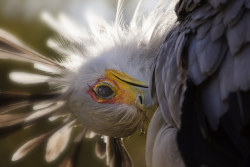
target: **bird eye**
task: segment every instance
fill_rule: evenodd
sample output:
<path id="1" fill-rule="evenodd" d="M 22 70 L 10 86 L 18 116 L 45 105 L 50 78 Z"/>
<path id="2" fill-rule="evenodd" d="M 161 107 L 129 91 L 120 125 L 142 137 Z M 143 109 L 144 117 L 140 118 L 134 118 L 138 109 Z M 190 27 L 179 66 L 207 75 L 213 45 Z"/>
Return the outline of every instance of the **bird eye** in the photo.
<path id="1" fill-rule="evenodd" d="M 105 85 L 101 85 L 100 87 L 99 85 L 96 89 L 96 94 L 102 98 L 112 98 L 114 94 L 114 92 L 110 87 Z"/>

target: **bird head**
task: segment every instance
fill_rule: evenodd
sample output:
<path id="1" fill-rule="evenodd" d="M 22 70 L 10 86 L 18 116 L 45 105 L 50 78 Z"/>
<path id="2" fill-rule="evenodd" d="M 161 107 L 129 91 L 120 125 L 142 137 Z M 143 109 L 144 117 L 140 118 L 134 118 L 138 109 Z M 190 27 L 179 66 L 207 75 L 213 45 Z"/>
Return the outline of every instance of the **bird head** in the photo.
<path id="1" fill-rule="evenodd" d="M 146 120 L 146 115 L 147 111 L 154 110 L 155 104 L 149 93 L 150 87 L 149 83 L 152 75 L 157 52 L 170 25 L 168 19 L 172 16 L 166 13 L 167 8 L 160 1 L 153 10 L 145 18 L 140 15 L 139 7 L 141 3 L 139 3 L 130 23 L 126 25 L 122 18 L 123 12 L 122 1 L 119 0 L 115 22 L 111 24 L 100 18 L 91 17 L 89 25 L 90 30 L 86 31 L 78 31 L 80 28 L 74 28 L 74 31 L 66 31 L 69 26 L 72 30 L 74 24 L 64 27 L 65 23 L 69 24 L 69 20 L 62 15 L 59 22 L 46 15 L 42 18 L 66 39 L 66 41 L 49 41 L 48 45 L 61 54 L 69 56 L 78 55 L 85 60 L 74 73 L 74 77 L 70 76 L 69 84 L 69 88 L 66 94 L 67 105 L 69 110 L 74 113 L 82 125 L 98 133 L 109 136 L 116 137 L 123 137 L 128 136 L 138 129 L 143 128 L 143 125 Z"/>
<path id="2" fill-rule="evenodd" d="M 85 126 L 98 133 L 108 135 L 106 136 L 121 137 L 129 136 L 137 130 L 143 129 L 144 124 L 147 118 L 147 112 L 152 111 L 154 107 L 153 101 L 149 93 L 149 86 L 148 82 L 150 74 L 146 71 L 148 67 L 145 63 L 145 67 L 137 67 L 131 68 L 134 64 L 131 55 L 138 51 L 138 47 L 132 49 L 131 45 L 126 47 L 123 43 L 123 47 L 111 47 L 107 52 L 101 52 L 101 54 L 93 58 L 88 60 L 84 63 L 76 74 L 71 87 L 69 90 L 68 105 L 69 109 L 75 114 L 80 122 Z M 138 61 L 136 58 L 134 61 Z"/>

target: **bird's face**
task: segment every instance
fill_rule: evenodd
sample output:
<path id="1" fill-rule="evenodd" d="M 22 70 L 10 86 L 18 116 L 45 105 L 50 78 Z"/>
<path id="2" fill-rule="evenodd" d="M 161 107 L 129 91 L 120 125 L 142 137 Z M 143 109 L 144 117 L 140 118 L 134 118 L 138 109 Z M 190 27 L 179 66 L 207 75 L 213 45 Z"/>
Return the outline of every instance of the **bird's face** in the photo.
<path id="1" fill-rule="evenodd" d="M 102 61 L 97 58 L 86 63 L 79 72 L 75 79 L 71 89 L 70 90 L 70 96 L 68 102 L 69 109 L 75 114 L 80 122 L 86 127 L 98 133 L 114 137 L 122 137 L 129 136 L 138 129 L 142 129 L 146 120 L 146 113 L 154 108 L 153 105 L 147 105 L 152 103 L 149 97 L 148 83 L 147 82 L 136 79 L 120 68 L 122 66 L 109 65 L 106 60 Z"/>
<path id="2" fill-rule="evenodd" d="M 115 70 L 111 70 L 107 69 L 109 70 L 105 70 L 105 76 L 100 78 L 98 78 L 97 82 L 92 85 L 88 85 L 89 89 L 87 93 L 93 100 L 94 101 L 101 104 L 115 104 L 120 105 L 118 104 L 134 105 L 138 110 L 143 111 L 145 110 L 143 103 L 144 101 L 144 92 L 141 88 L 148 88 L 147 83 L 143 82 L 131 77 L 125 73 Z"/>

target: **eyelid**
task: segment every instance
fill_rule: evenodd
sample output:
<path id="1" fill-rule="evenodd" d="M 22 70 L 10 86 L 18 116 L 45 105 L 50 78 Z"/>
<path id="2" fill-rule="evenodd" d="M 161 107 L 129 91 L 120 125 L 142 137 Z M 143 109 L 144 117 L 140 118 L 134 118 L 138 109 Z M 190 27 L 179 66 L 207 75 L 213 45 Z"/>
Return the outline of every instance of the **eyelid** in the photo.
<path id="1" fill-rule="evenodd" d="M 103 85 L 112 86 L 110 87 L 114 88 L 113 84 L 109 82 L 105 81 L 102 82 L 101 81 L 98 85 L 97 83 L 97 86 Z"/>
<path id="2" fill-rule="evenodd" d="M 110 87 L 116 94 L 115 89 L 112 83 L 104 81 L 99 83 L 94 87 L 95 92 L 96 90 L 96 88 L 100 86 L 104 86 L 102 85 Z"/>

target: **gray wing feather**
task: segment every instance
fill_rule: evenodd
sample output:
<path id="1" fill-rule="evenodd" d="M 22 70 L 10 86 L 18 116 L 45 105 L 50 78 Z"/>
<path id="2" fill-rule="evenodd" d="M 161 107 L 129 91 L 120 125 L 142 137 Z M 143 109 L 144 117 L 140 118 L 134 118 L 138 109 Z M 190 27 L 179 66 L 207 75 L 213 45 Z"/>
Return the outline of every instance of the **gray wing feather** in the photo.
<path id="1" fill-rule="evenodd" d="M 193 20 L 188 23 L 192 29 L 193 34 L 189 35 L 193 37 L 187 45 L 188 47 L 189 58 L 188 75 L 194 83 L 198 85 L 205 81 L 209 77 L 213 75 L 219 77 L 211 77 L 219 84 L 217 84 L 220 100 L 221 101 L 225 100 L 229 93 L 237 90 L 238 89 L 245 90 L 249 89 L 249 85 L 247 73 L 248 68 L 246 64 L 249 56 L 246 56 L 248 52 L 248 46 L 249 33 L 248 31 L 250 22 L 246 19 L 249 18 L 249 11 L 242 15 L 242 11 L 244 10 L 244 0 L 231 2 L 222 10 L 214 8 L 212 14 L 209 18 L 202 9 L 198 9 L 194 12 L 200 13 L 199 17 L 192 17 Z M 210 122 L 212 124 L 219 121 L 218 119 L 222 116 L 226 109 L 222 109 L 224 105 L 217 105 L 218 109 L 211 113 L 212 112 L 207 113 L 207 117 L 211 117 Z M 224 76 L 226 71 L 231 71 L 233 76 L 232 81 L 228 83 L 230 75 Z M 204 36 L 204 30 L 200 31 L 198 29 L 204 29 L 203 26 L 207 26 L 207 35 Z M 227 64 L 232 57 L 231 65 Z M 192 27 L 193 21 L 196 26 L 198 27 Z M 210 1 L 215 7 L 214 1 Z M 211 82 L 211 88 L 214 85 L 212 81 Z M 208 23 L 213 23 L 211 27 Z M 196 23 L 200 21 L 200 25 Z M 219 5 L 225 4 L 224 2 Z M 233 71 L 230 69 L 233 68 Z M 215 113 L 220 112 L 222 113 Z"/>
<path id="2" fill-rule="evenodd" d="M 158 108 L 155 112 L 150 122 L 147 133 L 146 148 L 146 163 L 149 167 L 153 166 L 153 149 L 155 144 L 155 140 L 158 132 L 162 126 L 162 125 L 164 122 L 164 120 L 161 113 Z"/>
<path id="3" fill-rule="evenodd" d="M 250 77 L 249 73 L 250 69 L 250 43 L 250 21 L 249 0 L 239 0 L 235 1 L 221 0 L 210 0 L 206 1 L 198 0 L 182 0 L 177 4 L 176 9 L 177 16 L 180 24 L 175 27 L 170 31 L 160 49 L 157 60 L 152 82 L 156 86 L 152 88 L 159 103 L 159 109 L 168 126 L 171 125 L 178 129 L 180 128 L 180 112 L 182 108 L 183 99 L 185 100 L 184 92 L 187 81 L 191 81 L 197 88 L 200 108 L 204 113 L 209 125 L 208 125 L 213 131 L 217 130 L 221 123 L 226 130 L 227 125 L 224 125 L 226 117 L 221 120 L 229 110 L 229 95 L 234 92 L 241 91 L 246 91 L 250 89 Z M 230 139 L 228 140 L 234 140 L 230 131 L 225 130 Z M 159 145 L 165 141 L 154 139 Z M 241 115 L 240 111 L 234 111 L 234 115 Z M 159 134 L 161 130 L 156 130 Z"/>
<path id="4" fill-rule="evenodd" d="M 177 129 L 167 124 L 163 125 L 158 132 L 155 141 L 155 143 L 161 143 L 159 144 L 155 144 L 153 150 L 154 151 L 153 158 L 153 167 L 164 167 L 168 166 L 179 167 L 183 167 L 185 166 L 183 163 L 176 141 Z"/>
<path id="5" fill-rule="evenodd" d="M 237 24 L 227 29 L 226 35 L 228 43 L 229 48 L 231 53 L 234 55 L 245 45 L 250 42 L 250 35 L 249 31 L 250 25 L 249 20 L 248 22 L 250 16 L 250 12 L 248 11 L 247 10 L 243 17 L 239 20 Z"/>
<path id="6" fill-rule="evenodd" d="M 242 9 L 243 9 L 244 0 L 240 0 L 236 1 L 231 1 L 233 2 L 229 5 L 227 7 L 225 10 L 223 22 L 225 26 L 226 25 L 233 26 L 231 25 L 236 22 L 234 22 L 235 19 L 238 20 L 240 15 L 242 15 L 243 11 Z"/>
<path id="7" fill-rule="evenodd" d="M 166 95 L 164 92 L 165 91 L 158 91 L 160 90 L 164 90 L 164 87 L 161 73 L 160 68 L 156 68 L 155 70 L 155 74 L 159 74 L 155 76 L 155 85 L 156 83 L 155 87 L 160 89 L 156 89 L 157 99 L 162 99 L 162 103 L 159 103 L 160 108 L 168 108 L 168 105 Z M 165 117 L 166 122 L 168 122 L 172 124 L 174 124 L 173 120 L 171 116 L 170 112 L 164 112 L 163 115 L 164 119 Z M 165 60 L 163 56 L 162 59 L 157 62 L 164 62 Z"/>
<path id="8" fill-rule="evenodd" d="M 146 158 L 147 166 L 150 167 L 155 167 L 174 166 L 178 166 L 176 167 L 184 166 L 183 162 L 180 157 L 180 154 L 177 148 L 177 144 L 175 138 L 177 129 L 175 127 L 167 125 L 166 123 L 162 116 L 162 114 L 158 109 L 154 114 L 149 126 L 147 137 Z"/>
<path id="9" fill-rule="evenodd" d="M 213 21 L 213 24 L 211 28 L 211 37 L 212 41 L 215 41 L 222 37 L 223 33 L 224 34 L 226 26 L 224 25 L 222 19 L 223 21 L 223 18 L 224 12 L 220 12 L 217 16 L 216 15 Z"/>
<path id="10" fill-rule="evenodd" d="M 176 40 L 176 45 L 173 41 L 178 33 L 174 33 L 166 38 L 166 42 L 160 49 L 159 55 L 156 65 L 155 74 L 155 78 L 156 96 L 159 103 L 160 110 L 166 122 L 174 126 L 179 127 L 180 125 L 180 110 L 179 108 L 181 96 L 184 90 L 183 83 L 185 82 L 185 78 L 182 77 L 183 71 L 178 69 L 177 65 L 182 65 L 182 63 L 176 59 L 181 55 L 181 51 L 183 46 L 182 43 L 185 41 L 184 34 L 180 35 Z M 172 56 L 166 56 L 170 54 Z"/>

